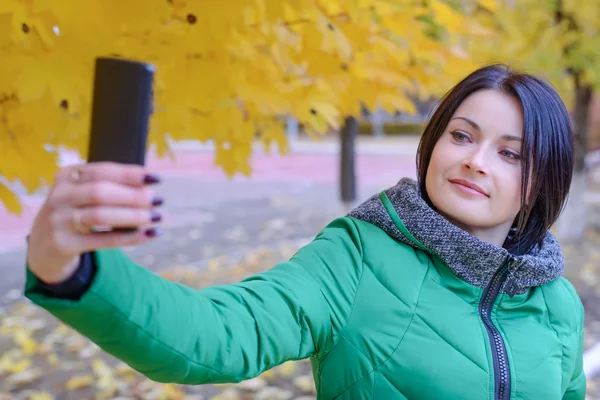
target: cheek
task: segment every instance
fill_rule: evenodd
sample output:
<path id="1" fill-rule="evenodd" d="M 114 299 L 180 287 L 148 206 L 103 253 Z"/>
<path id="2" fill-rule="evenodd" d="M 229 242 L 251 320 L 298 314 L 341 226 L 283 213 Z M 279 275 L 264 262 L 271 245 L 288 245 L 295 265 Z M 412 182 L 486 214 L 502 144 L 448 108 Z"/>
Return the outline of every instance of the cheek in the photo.
<path id="1" fill-rule="evenodd" d="M 501 194 L 498 199 L 505 205 L 505 210 L 508 206 L 512 212 L 517 213 L 521 207 L 521 172 L 519 167 L 510 166 L 510 169 L 504 171 L 502 178 L 498 183 L 496 190 L 499 190 Z"/>
<path id="2" fill-rule="evenodd" d="M 425 188 L 432 202 L 435 203 L 440 200 L 438 194 L 440 194 L 442 190 L 441 186 L 445 172 L 451 162 L 452 153 L 448 151 L 450 147 L 441 138 L 436 145 L 432 153 L 430 161 L 427 170 L 425 182 Z"/>
<path id="3" fill-rule="evenodd" d="M 443 169 L 445 165 L 450 159 L 451 154 L 448 150 L 448 147 L 441 138 L 433 150 L 428 170 L 438 171 Z"/>
<path id="4" fill-rule="evenodd" d="M 432 189 L 436 179 L 439 175 L 439 170 L 443 167 L 439 164 L 443 161 L 443 157 L 440 153 L 440 147 L 439 145 L 434 148 L 432 153 L 430 161 L 427 169 L 426 178 L 426 188 L 428 192 Z"/>

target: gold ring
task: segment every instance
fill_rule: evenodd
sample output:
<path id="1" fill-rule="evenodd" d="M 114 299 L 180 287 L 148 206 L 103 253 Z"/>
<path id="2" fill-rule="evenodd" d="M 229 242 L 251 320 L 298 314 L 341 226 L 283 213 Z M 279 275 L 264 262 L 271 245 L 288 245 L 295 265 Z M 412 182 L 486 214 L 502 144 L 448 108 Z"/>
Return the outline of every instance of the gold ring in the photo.
<path id="1" fill-rule="evenodd" d="M 82 211 L 80 210 L 75 210 L 73 214 L 74 225 L 76 230 L 81 233 L 90 233 L 91 229 L 83 223 L 82 218 Z"/>
<path id="2" fill-rule="evenodd" d="M 75 167 L 71 169 L 70 175 L 71 179 L 73 182 L 77 182 L 80 180 L 81 176 L 81 171 L 79 167 Z"/>

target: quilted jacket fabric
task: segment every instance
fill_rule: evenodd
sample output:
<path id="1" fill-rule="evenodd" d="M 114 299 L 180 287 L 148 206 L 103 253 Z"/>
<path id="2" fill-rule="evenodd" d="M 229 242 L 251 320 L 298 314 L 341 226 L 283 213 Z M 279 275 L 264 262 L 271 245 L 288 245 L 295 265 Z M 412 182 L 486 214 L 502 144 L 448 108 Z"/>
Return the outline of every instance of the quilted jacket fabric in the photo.
<path id="1" fill-rule="evenodd" d="M 196 290 L 165 280 L 133 262 L 119 249 L 99 250 L 94 255 L 97 270 L 91 288 L 77 301 L 53 298 L 29 271 L 25 290 L 27 297 L 98 344 L 102 348 L 155 381 L 189 384 L 240 382 L 288 360 L 310 358 L 319 399 L 585 399 L 585 380 L 582 365 L 583 307 L 572 285 L 560 275 L 562 265 L 551 236 L 542 247 L 521 255 L 513 255 L 472 242 L 460 251 L 450 247 L 471 239 L 445 225 L 410 229 L 410 210 L 419 213 L 418 199 L 402 199 L 402 193 L 409 193 L 415 186 L 407 181 L 374 197 L 349 215 L 334 220 L 289 260 L 239 283 Z M 447 229 L 442 238 L 433 240 L 427 229 Z M 438 218 L 428 214 L 420 218 Z"/>

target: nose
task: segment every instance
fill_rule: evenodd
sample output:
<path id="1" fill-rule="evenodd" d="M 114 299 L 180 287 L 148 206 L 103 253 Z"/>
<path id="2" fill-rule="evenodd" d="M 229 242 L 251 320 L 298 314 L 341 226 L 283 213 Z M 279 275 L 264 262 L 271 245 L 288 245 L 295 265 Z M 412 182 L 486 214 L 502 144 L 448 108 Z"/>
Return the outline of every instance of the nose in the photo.
<path id="1" fill-rule="evenodd" d="M 483 175 L 487 175 L 488 173 L 487 166 L 485 160 L 485 153 L 482 149 L 478 149 L 472 152 L 467 156 L 463 162 L 463 167 L 476 173 Z"/>

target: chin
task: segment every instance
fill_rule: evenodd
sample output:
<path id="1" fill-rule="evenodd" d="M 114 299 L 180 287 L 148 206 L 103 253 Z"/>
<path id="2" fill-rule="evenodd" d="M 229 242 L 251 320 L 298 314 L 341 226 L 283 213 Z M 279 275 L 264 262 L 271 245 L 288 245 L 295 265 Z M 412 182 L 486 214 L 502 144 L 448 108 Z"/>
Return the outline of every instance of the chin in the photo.
<path id="1" fill-rule="evenodd" d="M 450 206 L 443 204 L 440 207 L 436 207 L 438 212 L 452 223 L 464 230 L 469 231 L 473 228 L 485 228 L 493 224 L 487 214 L 487 210 L 483 210 L 475 204 L 468 204 L 466 201 L 462 207 L 457 207 L 457 203 Z"/>

